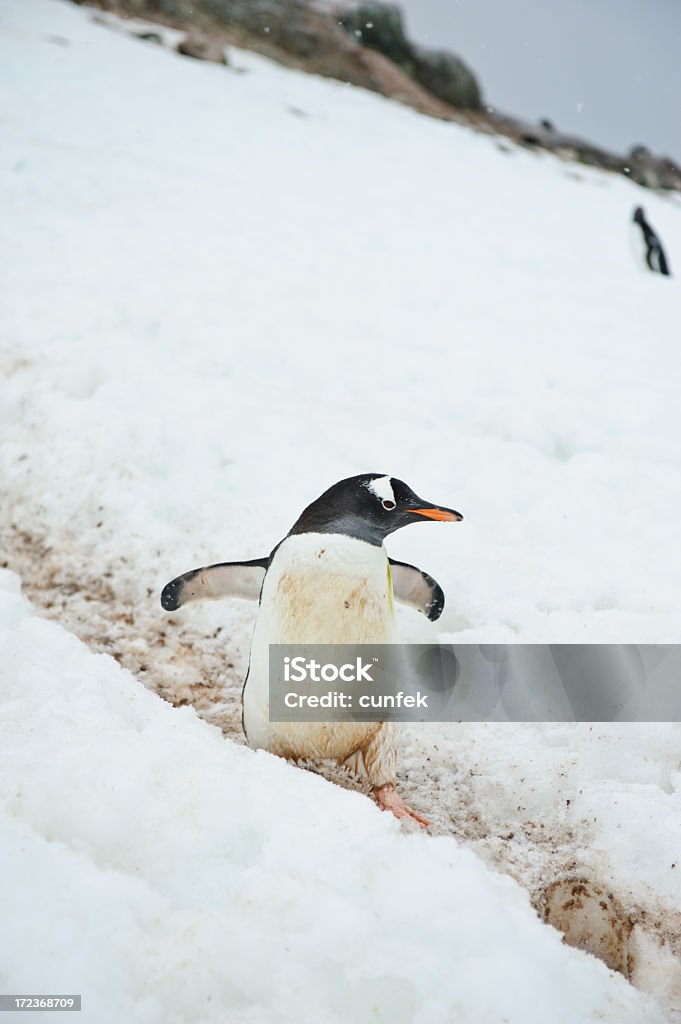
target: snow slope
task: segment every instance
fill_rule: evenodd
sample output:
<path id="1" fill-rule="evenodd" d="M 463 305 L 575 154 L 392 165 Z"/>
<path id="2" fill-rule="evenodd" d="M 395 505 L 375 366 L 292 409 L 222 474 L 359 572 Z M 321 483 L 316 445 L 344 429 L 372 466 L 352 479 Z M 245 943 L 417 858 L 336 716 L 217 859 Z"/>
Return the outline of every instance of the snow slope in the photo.
<path id="1" fill-rule="evenodd" d="M 0 361 L 0 561 L 21 572 L 26 590 L 43 609 L 176 703 L 193 703 L 234 737 L 254 607 L 238 601 L 162 615 L 159 587 L 179 572 L 204 562 L 262 555 L 275 544 L 306 503 L 341 476 L 371 469 L 400 476 L 425 497 L 462 509 L 464 524 L 403 531 L 390 540 L 391 555 L 424 565 L 444 586 L 448 604 L 437 628 L 403 609 L 400 624 L 407 639 L 662 642 L 678 640 L 679 608 L 678 283 L 640 272 L 627 245 L 630 210 L 640 202 L 681 268 L 680 200 L 647 193 L 618 178 L 516 149 L 342 85 L 294 73 L 237 52 L 231 69 L 193 62 L 94 22 L 92 11 L 53 0 L 13 0 L 0 6 L 4 307 Z M 61 629 L 31 616 L 6 575 L 2 594 L 3 794 L 12 921 L 17 928 L 1 987 L 86 988 L 94 1020 L 337 1020 L 494 1021 L 656 1021 L 657 1010 L 599 964 L 559 945 L 557 934 L 538 924 L 519 889 L 446 837 L 403 836 L 365 800 L 226 741 L 187 710 L 173 711 L 106 658 L 90 654 Z M 637 933 L 635 982 L 681 1008 L 678 944 L 679 727 L 451 727 L 406 733 L 401 788 L 435 823 L 538 894 L 567 873 L 611 892 Z M 119 993 L 107 1011 L 101 994 L 113 984 Z M 43 938 L 36 924 L 41 904 L 49 907 Z"/>
<path id="2" fill-rule="evenodd" d="M 6 361 L 13 375 L 4 389 L 2 471 L 17 500 L 9 515 L 62 539 L 76 537 L 80 554 L 102 566 L 126 552 L 135 566 L 136 598 L 197 561 L 259 556 L 272 548 L 307 502 L 344 475 L 372 469 L 400 476 L 425 496 L 462 509 L 466 525 L 405 531 L 390 542 L 394 555 L 421 561 L 442 583 L 449 598 L 441 628 L 460 639 L 676 641 L 681 605 L 677 507 L 681 491 L 678 382 L 679 284 L 637 270 L 628 248 L 628 218 L 641 200 L 681 271 L 681 210 L 677 199 L 659 198 L 617 178 L 520 151 L 502 155 L 492 140 L 343 85 L 287 71 L 245 53 L 234 58 L 238 71 L 196 63 L 91 24 L 89 13 L 33 0 L 3 5 L 4 188 L 10 203 L 3 222 Z"/>
<path id="3" fill-rule="evenodd" d="M 343 1022 L 514 1024 L 608 1021 L 618 1024 L 652 1024 L 665 1018 L 653 1003 L 594 958 L 562 945 L 558 933 L 539 922 L 520 888 L 450 840 L 401 835 L 398 824 L 361 796 L 341 790 L 272 756 L 226 743 L 219 731 L 198 720 L 191 709 L 175 710 L 144 688 L 110 658 L 94 655 L 62 628 L 32 615 L 12 573 L 0 572 L 1 731 L 2 739 L 0 877 L 0 914 L 12 926 L 3 941 L 0 987 L 7 992 L 82 992 L 84 1019 L 98 1022 L 266 1022 L 309 1024 Z"/>

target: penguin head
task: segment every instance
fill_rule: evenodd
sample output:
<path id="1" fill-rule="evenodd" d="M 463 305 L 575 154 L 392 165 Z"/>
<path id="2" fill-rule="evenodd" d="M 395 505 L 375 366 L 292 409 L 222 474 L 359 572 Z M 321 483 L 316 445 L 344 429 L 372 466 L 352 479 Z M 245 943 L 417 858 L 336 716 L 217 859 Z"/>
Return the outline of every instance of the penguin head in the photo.
<path id="1" fill-rule="evenodd" d="M 634 210 L 632 218 L 634 222 L 643 225 L 645 218 L 644 210 L 642 206 L 637 206 Z"/>
<path id="2" fill-rule="evenodd" d="M 408 485 L 401 480 L 382 474 L 370 473 L 347 478 L 336 483 L 305 509 L 290 531 L 289 535 L 305 533 L 329 533 L 342 534 L 380 546 L 388 535 L 403 527 L 415 522 L 440 521 L 462 521 L 463 515 L 449 508 L 433 504 L 418 497 Z"/>

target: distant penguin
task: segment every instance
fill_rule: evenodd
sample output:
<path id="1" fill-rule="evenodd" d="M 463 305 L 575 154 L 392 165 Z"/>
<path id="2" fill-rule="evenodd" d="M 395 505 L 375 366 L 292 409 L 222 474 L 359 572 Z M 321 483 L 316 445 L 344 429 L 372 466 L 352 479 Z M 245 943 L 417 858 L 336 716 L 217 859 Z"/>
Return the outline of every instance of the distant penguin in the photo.
<path id="1" fill-rule="evenodd" d="M 421 500 L 403 481 L 374 472 L 339 481 L 305 509 L 285 537 L 266 558 L 238 563 L 223 563 L 190 571 L 168 583 L 161 594 L 162 607 L 170 612 L 195 599 L 235 596 L 259 598 L 260 605 L 252 640 L 249 668 L 243 690 L 243 724 L 248 744 L 296 761 L 330 759 L 349 768 L 369 783 L 379 806 L 399 817 L 409 817 L 425 827 L 429 822 L 409 807 L 396 792 L 395 726 L 377 722 L 329 723 L 281 723 L 269 721 L 269 644 L 389 644 L 397 640 L 392 597 L 437 620 L 444 606 L 444 595 L 437 582 L 419 568 L 389 559 L 383 542 L 391 533 L 414 522 L 462 520 L 459 512 Z"/>
<path id="2" fill-rule="evenodd" d="M 639 260 L 650 270 L 666 276 L 671 276 L 670 268 L 661 241 L 646 219 L 643 207 L 637 206 L 633 214 L 633 238 L 635 251 Z"/>

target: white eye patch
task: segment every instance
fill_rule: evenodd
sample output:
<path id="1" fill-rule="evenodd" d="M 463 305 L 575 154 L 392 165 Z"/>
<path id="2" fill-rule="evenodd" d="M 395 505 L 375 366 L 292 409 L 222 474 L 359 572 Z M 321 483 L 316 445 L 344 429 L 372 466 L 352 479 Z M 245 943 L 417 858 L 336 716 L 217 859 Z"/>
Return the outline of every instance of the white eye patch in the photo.
<path id="1" fill-rule="evenodd" d="M 384 503 L 392 503 L 387 506 L 392 509 L 396 506 L 396 502 L 392 486 L 392 482 L 390 477 L 386 476 L 369 481 L 366 485 L 371 492 Z"/>

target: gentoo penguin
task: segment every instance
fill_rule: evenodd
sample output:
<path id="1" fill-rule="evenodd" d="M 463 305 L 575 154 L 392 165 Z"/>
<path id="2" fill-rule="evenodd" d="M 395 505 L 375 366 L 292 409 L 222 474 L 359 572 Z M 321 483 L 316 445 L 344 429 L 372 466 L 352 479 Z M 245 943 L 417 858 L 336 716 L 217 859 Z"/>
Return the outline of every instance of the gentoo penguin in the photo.
<path id="1" fill-rule="evenodd" d="M 392 597 L 437 620 L 443 610 L 445 596 L 436 581 L 416 567 L 389 559 L 383 541 L 393 532 L 414 522 L 462 520 L 459 512 L 420 499 L 403 481 L 373 472 L 345 479 L 333 485 L 303 511 L 288 533 L 267 558 L 208 566 L 188 572 L 168 583 L 161 594 L 162 607 L 170 612 L 192 600 L 233 596 L 259 598 L 260 605 L 252 640 L 249 668 L 243 690 L 243 724 L 248 744 L 295 761 L 333 759 L 369 782 L 380 808 L 427 826 L 428 821 L 409 808 L 396 791 L 396 755 L 394 726 L 387 723 L 281 723 L 269 721 L 269 644 L 283 644 L 385 644 L 397 641 Z"/>
<path id="2" fill-rule="evenodd" d="M 643 208 L 639 206 L 635 208 L 632 219 L 634 223 L 634 236 L 633 240 L 638 258 L 650 270 L 666 276 L 671 276 L 669 265 L 661 241 L 646 219 Z"/>

